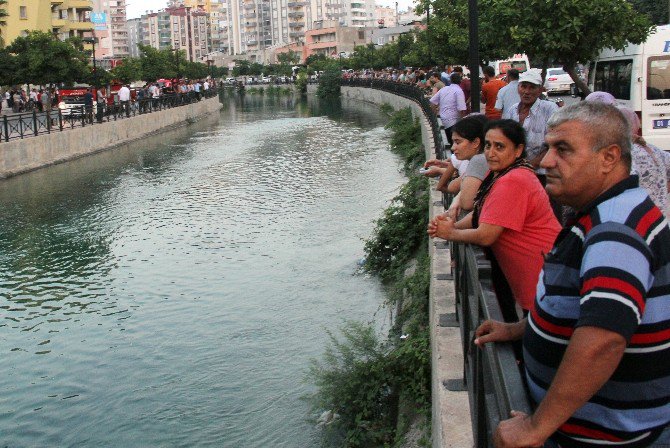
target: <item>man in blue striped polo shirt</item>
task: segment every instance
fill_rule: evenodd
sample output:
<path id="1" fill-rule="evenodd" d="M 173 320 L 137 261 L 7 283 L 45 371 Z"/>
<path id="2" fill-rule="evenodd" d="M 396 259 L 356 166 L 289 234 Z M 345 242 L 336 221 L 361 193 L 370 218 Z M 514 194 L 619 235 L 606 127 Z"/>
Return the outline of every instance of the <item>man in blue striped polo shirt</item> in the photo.
<path id="1" fill-rule="evenodd" d="M 548 151 L 540 165 L 547 170 L 547 192 L 556 200 L 577 210 L 576 218 L 564 228 L 547 257 L 539 279 L 535 305 L 527 319 L 516 325 L 485 321 L 477 330 L 477 345 L 523 338 L 525 369 L 530 394 L 535 406 L 533 416 L 514 412 L 511 418 L 500 423 L 495 435 L 495 447 L 670 447 L 670 229 L 661 212 L 638 185 L 637 176 L 630 176 L 630 153 L 629 124 L 614 106 L 584 102 L 560 109 L 549 120 L 546 140 Z"/>

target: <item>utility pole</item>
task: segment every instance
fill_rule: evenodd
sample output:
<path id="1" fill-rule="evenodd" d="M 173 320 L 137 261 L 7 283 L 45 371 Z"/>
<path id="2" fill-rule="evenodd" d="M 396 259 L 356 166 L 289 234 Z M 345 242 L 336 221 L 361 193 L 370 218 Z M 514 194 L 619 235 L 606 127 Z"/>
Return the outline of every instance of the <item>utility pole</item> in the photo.
<path id="1" fill-rule="evenodd" d="M 469 65 L 471 85 L 471 108 L 472 112 L 480 112 L 480 89 L 479 66 L 479 54 L 478 47 L 479 43 L 478 34 L 478 7 L 477 0 L 468 0 L 469 22 Z"/>

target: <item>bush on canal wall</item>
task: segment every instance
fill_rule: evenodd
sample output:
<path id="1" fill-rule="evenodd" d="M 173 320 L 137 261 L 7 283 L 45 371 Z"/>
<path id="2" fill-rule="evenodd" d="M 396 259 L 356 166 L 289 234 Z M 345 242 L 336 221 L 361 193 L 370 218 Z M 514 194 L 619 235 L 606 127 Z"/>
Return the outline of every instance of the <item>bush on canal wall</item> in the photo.
<path id="1" fill-rule="evenodd" d="M 380 337 L 371 323 L 347 322 L 341 330 L 340 339 L 329 332 L 330 341 L 322 360 L 313 362 L 308 376 L 318 388 L 313 398 L 313 409 L 326 410 L 319 422 L 330 445 L 356 447 L 402 446 L 404 435 L 410 426 L 420 422 L 423 444 L 428 445 L 430 430 L 430 341 L 428 315 L 429 273 L 429 262 L 426 231 L 428 219 L 428 181 L 415 170 L 420 162 L 417 150 L 422 154 L 420 129 L 408 109 L 391 114 L 388 127 L 393 130 L 391 148 L 403 157 L 409 179 L 375 225 L 372 237 L 365 244 L 366 257 L 365 270 L 380 276 L 388 292 L 386 306 L 396 313 L 387 338 Z"/>
<path id="2" fill-rule="evenodd" d="M 333 64 L 327 67 L 324 72 L 320 75 L 316 94 L 319 98 L 326 99 L 336 98 L 340 96 L 341 92 L 341 79 L 342 75 L 338 65 Z"/>

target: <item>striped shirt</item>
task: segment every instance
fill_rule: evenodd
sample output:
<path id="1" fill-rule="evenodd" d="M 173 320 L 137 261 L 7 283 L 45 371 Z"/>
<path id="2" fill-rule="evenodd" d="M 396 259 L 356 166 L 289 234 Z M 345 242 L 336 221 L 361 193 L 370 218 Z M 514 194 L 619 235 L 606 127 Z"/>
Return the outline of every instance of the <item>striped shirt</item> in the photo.
<path id="1" fill-rule="evenodd" d="M 539 279 L 535 305 L 529 316 L 523 343 L 527 377 L 531 397 L 536 404 L 542 401 L 562 360 L 573 331 L 580 326 L 600 327 L 620 334 L 627 340 L 627 347 L 620 363 L 607 383 L 559 429 L 553 438 L 564 447 L 641 447 L 650 444 L 670 422 L 670 229 L 663 215 L 639 186 L 637 176 L 630 176 L 603 194 L 575 218 L 574 224 L 563 229 L 547 258 Z"/>

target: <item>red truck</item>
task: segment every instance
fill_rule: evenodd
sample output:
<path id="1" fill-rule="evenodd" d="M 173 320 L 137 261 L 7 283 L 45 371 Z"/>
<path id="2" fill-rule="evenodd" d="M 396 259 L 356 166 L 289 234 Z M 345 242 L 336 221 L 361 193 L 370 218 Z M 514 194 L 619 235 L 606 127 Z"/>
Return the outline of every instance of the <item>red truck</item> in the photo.
<path id="1" fill-rule="evenodd" d="M 59 99 L 58 107 L 63 116 L 81 116 L 84 112 L 84 97 L 87 91 L 88 87 L 72 87 L 59 89 L 58 93 Z M 110 107 L 118 103 L 118 92 L 121 88 L 123 84 L 112 84 L 104 89 L 107 107 Z M 96 114 L 97 104 L 97 89 L 92 88 L 93 102 L 93 113 Z M 137 95 L 136 89 L 131 89 L 131 100 L 135 102 Z"/>

